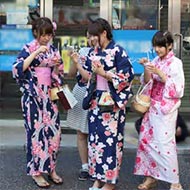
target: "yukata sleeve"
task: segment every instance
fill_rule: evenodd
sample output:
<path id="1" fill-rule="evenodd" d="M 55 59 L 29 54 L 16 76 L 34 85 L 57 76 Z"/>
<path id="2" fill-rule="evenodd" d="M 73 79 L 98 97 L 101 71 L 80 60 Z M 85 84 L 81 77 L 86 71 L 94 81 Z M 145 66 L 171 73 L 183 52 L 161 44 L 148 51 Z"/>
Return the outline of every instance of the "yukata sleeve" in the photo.
<path id="1" fill-rule="evenodd" d="M 169 70 L 167 74 L 167 78 L 163 94 L 163 98 L 161 102 L 161 111 L 164 115 L 165 114 L 169 113 L 175 110 L 180 106 L 181 102 L 181 100 L 179 100 L 183 97 L 184 91 L 184 84 L 185 80 L 184 77 L 183 66 L 181 60 L 177 59 L 175 59 L 175 61 L 170 64 L 170 66 Z"/>
<path id="2" fill-rule="evenodd" d="M 14 62 L 12 66 L 12 70 L 13 78 L 16 79 L 16 82 L 19 83 L 23 80 L 24 80 L 27 74 L 27 71 L 24 72 L 23 69 L 24 60 L 29 56 L 29 52 L 27 47 L 25 46 L 21 51 L 17 57 L 16 61 Z"/>
<path id="3" fill-rule="evenodd" d="M 118 106 L 120 108 L 124 108 L 126 105 L 128 101 L 128 100 L 132 95 L 131 87 L 132 81 L 134 77 L 134 73 L 132 65 L 126 52 L 122 47 L 117 47 L 116 53 L 115 56 L 115 66 L 114 70 L 108 71 L 112 76 L 112 82 L 108 82 L 110 90 L 112 97 Z"/>
<path id="4" fill-rule="evenodd" d="M 92 70 L 91 63 L 91 59 L 89 57 L 89 49 L 87 53 L 86 51 L 85 57 L 84 55 L 82 59 L 82 63 L 83 61 L 82 65 L 83 69 L 87 71 L 88 72 L 88 76 L 89 80 L 91 78 Z M 76 77 L 78 84 L 82 85 L 86 85 L 87 83 L 86 79 L 84 79 L 80 72 L 78 72 Z"/>
<path id="5" fill-rule="evenodd" d="M 62 59 L 58 50 L 55 50 L 54 57 L 54 59 L 59 60 L 59 64 L 53 67 L 52 76 L 52 86 L 59 86 L 63 85 L 64 71 L 64 63 Z"/>

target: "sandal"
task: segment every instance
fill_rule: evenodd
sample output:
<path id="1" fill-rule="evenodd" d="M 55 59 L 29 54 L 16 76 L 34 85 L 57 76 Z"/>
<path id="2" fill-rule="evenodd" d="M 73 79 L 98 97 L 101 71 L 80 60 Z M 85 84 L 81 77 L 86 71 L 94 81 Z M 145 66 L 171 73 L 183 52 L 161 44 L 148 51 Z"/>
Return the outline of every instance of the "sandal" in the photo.
<path id="1" fill-rule="evenodd" d="M 157 180 L 151 177 L 146 177 L 142 184 L 141 183 L 138 187 L 139 190 L 149 190 L 155 187 L 156 187 L 157 183 Z"/>
<path id="2" fill-rule="evenodd" d="M 182 186 L 180 185 L 182 184 L 171 184 L 170 189 L 171 190 L 183 190 Z"/>
<path id="3" fill-rule="evenodd" d="M 93 186 L 88 189 L 90 190 L 101 190 L 101 187 L 102 185 L 100 181 L 96 179 L 94 182 Z"/>
<path id="4" fill-rule="evenodd" d="M 105 185 L 101 188 L 99 189 L 102 190 L 115 190 L 115 185 L 111 184 L 103 184 Z"/>
<path id="5" fill-rule="evenodd" d="M 32 178 L 35 184 L 40 188 L 49 188 L 50 186 L 50 184 L 45 180 L 43 176 L 39 175 L 40 176 L 32 176 Z"/>
<path id="6" fill-rule="evenodd" d="M 54 184 L 59 185 L 63 184 L 63 179 L 60 177 L 59 176 L 53 177 L 49 175 L 48 178 L 48 179 L 54 183 Z"/>
<path id="7" fill-rule="evenodd" d="M 89 190 L 101 190 L 99 188 L 95 187 L 90 187 Z"/>

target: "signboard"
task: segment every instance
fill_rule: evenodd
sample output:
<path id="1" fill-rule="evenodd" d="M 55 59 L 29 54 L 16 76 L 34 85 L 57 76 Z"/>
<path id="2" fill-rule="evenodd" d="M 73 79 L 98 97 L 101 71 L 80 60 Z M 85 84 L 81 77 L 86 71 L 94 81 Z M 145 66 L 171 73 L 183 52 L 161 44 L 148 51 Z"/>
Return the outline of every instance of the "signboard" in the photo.
<path id="1" fill-rule="evenodd" d="M 12 71 L 12 66 L 16 59 L 17 55 L 0 55 L 0 71 Z"/>
<path id="2" fill-rule="evenodd" d="M 68 73 L 70 68 L 71 62 L 70 56 L 68 55 L 69 51 L 68 47 L 70 46 L 74 48 L 77 52 L 80 48 L 87 46 L 87 38 L 83 36 L 77 36 L 79 37 L 71 36 L 62 36 L 61 38 L 60 36 L 61 43 L 60 41 L 61 45 L 61 54 L 64 64 L 64 73 Z"/>
<path id="3" fill-rule="evenodd" d="M 12 29 L 0 29 L 0 50 L 8 50 L 10 51 L 15 50 L 13 51 L 18 50 L 20 51 L 22 49 L 23 45 L 29 42 L 33 39 L 33 37 L 31 29 L 18 29 L 14 28 Z"/>
<path id="4" fill-rule="evenodd" d="M 113 30 L 113 37 L 116 43 L 117 43 L 127 50 L 127 52 L 133 65 L 134 70 L 135 74 L 140 74 L 144 71 L 143 66 L 141 66 L 138 62 L 140 58 L 145 57 L 149 58 L 151 60 L 156 56 L 153 50 L 151 41 L 153 36 L 157 30 Z"/>
<path id="5" fill-rule="evenodd" d="M 14 26 L 11 25 L 9 26 L 8 25 L 4 27 L 11 27 L 13 28 L 6 28 L 0 29 L 0 67 L 0 71 L 11 71 L 13 62 L 15 61 L 17 56 L 13 51 L 16 52 L 21 50 L 25 44 L 31 41 L 32 41 L 33 37 L 32 33 L 31 28 L 19 29 Z"/>

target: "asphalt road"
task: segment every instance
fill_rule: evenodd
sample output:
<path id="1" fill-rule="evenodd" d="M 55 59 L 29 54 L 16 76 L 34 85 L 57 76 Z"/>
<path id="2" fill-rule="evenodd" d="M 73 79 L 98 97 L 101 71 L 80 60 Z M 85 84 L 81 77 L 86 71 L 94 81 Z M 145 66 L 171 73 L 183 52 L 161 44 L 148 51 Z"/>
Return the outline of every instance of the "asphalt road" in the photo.
<path id="1" fill-rule="evenodd" d="M 0 190 L 41 190 L 33 182 L 30 176 L 27 176 L 25 170 L 26 160 L 25 151 L 23 147 L 6 147 L 0 146 Z M 64 183 L 59 186 L 52 185 L 49 189 L 52 190 L 88 190 L 93 182 L 89 180 L 82 182 L 78 180 L 78 171 L 80 167 L 80 162 L 77 149 L 76 147 L 61 147 L 58 158 L 57 170 L 60 175 L 64 177 Z M 135 149 L 131 150 L 125 149 L 124 154 L 122 165 L 119 182 L 117 185 L 116 190 L 137 190 L 137 185 L 144 179 L 140 176 L 133 176 L 133 169 L 135 157 Z M 180 179 L 183 186 L 185 190 L 190 190 L 190 154 L 183 154 L 178 155 L 180 170 Z M 169 183 L 159 181 L 157 188 L 154 190 L 169 190 Z"/>

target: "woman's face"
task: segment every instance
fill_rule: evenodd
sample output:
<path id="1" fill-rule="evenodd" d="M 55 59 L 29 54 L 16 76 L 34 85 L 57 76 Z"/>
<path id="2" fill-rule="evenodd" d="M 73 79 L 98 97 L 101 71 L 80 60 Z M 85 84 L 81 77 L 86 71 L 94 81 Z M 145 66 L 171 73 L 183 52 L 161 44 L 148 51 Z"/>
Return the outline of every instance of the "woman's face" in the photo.
<path id="1" fill-rule="evenodd" d="M 171 46 L 163 47 L 165 46 L 154 46 L 154 49 L 157 54 L 161 59 L 165 57 L 169 52 L 171 50 Z"/>
<path id="2" fill-rule="evenodd" d="M 98 36 L 90 35 L 90 33 L 88 37 L 87 38 L 90 46 L 91 43 L 91 46 L 96 47 L 100 46 L 99 45 L 99 40 Z"/>
<path id="3" fill-rule="evenodd" d="M 107 31 L 105 30 L 100 34 L 100 38 L 99 36 L 100 40 L 99 41 L 101 42 L 99 42 L 102 49 L 106 48 L 109 42 L 108 38 L 107 37 Z"/>
<path id="4" fill-rule="evenodd" d="M 42 45 L 47 45 L 49 43 L 53 36 L 52 34 L 44 34 L 42 35 L 38 38 L 38 41 L 41 46 Z"/>

